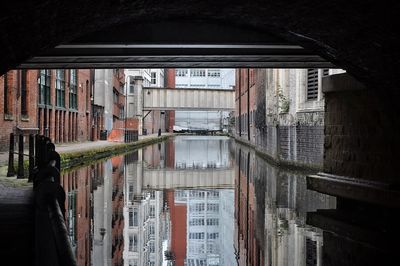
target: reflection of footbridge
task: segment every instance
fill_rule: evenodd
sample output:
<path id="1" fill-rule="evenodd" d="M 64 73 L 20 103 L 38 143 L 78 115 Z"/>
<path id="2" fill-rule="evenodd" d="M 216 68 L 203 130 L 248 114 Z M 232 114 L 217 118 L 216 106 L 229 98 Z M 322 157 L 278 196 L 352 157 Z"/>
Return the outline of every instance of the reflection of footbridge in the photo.
<path id="1" fill-rule="evenodd" d="M 148 169 L 143 170 L 143 178 L 142 189 L 153 189 L 157 190 L 159 189 L 200 188 L 234 188 L 234 169 L 225 168 L 223 169 Z"/>

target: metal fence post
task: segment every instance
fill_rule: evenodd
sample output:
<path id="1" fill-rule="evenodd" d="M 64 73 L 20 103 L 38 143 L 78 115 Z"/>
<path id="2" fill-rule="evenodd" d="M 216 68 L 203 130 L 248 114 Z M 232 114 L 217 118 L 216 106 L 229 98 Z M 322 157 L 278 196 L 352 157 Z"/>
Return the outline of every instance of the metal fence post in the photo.
<path id="1" fill-rule="evenodd" d="M 19 134 L 18 147 L 18 166 L 17 177 L 18 179 L 23 178 L 24 178 L 24 164 L 23 166 L 24 160 L 24 154 L 23 139 L 23 135 L 21 134 Z"/>
<path id="2" fill-rule="evenodd" d="M 34 149 L 34 136 L 35 135 L 31 134 L 29 136 L 29 173 L 28 182 L 32 182 L 33 180 L 33 174 L 35 162 L 35 157 L 34 159 L 35 154 Z"/>
<path id="3" fill-rule="evenodd" d="M 10 177 L 15 175 L 14 162 L 14 133 L 10 133 L 9 154 L 8 169 L 7 173 L 7 177 Z"/>

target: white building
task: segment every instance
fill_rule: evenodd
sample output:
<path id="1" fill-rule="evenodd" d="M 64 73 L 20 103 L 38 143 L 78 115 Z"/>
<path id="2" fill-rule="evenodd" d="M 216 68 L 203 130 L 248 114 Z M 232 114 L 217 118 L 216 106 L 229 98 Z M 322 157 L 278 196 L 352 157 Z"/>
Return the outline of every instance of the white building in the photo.
<path id="1" fill-rule="evenodd" d="M 164 69 L 125 69 L 125 95 L 127 96 L 126 103 L 126 118 L 137 118 L 139 121 L 139 126 L 138 130 L 140 135 L 142 133 L 143 123 L 143 114 L 142 105 L 143 101 L 142 88 L 145 87 L 164 87 Z"/>
<path id="2" fill-rule="evenodd" d="M 94 100 L 94 104 L 98 106 L 104 107 L 104 129 L 110 132 L 113 128 L 113 73 L 114 69 L 95 69 L 95 79 Z"/>
<path id="3" fill-rule="evenodd" d="M 175 80 L 176 88 L 188 88 L 211 89 L 232 89 L 235 83 L 235 69 L 176 69 Z M 208 130 L 213 131 L 218 130 L 222 130 L 229 113 L 225 111 L 176 111 L 175 116 L 175 125 L 177 129 L 188 130 Z"/>

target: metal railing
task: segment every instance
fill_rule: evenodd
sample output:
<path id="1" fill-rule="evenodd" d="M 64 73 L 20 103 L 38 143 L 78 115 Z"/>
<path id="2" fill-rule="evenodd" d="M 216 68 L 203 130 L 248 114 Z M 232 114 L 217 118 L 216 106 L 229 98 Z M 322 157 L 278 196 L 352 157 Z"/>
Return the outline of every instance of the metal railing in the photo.
<path id="1" fill-rule="evenodd" d="M 34 153 L 33 183 L 35 199 L 35 265 L 39 266 L 52 266 L 56 265 L 65 266 L 73 266 L 77 265 L 75 257 L 72 250 L 65 221 L 65 199 L 66 197 L 64 189 L 60 185 L 60 155 L 55 151 L 55 147 L 49 138 L 42 136 L 36 135 L 35 140 Z"/>

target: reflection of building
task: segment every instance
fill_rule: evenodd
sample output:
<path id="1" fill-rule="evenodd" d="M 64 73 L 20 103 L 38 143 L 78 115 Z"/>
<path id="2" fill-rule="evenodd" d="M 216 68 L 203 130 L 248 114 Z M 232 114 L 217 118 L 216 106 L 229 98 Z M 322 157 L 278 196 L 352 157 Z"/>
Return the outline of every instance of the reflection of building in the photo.
<path id="1" fill-rule="evenodd" d="M 232 240 L 233 223 L 231 213 L 233 216 L 233 195 L 232 191 L 226 190 L 186 190 L 184 191 L 177 191 L 175 195 L 176 199 L 185 200 L 188 207 L 187 220 L 187 254 L 186 261 L 187 265 L 233 265 L 223 259 L 227 259 L 233 263 L 228 257 L 232 258 L 233 250 L 232 244 Z M 223 203 L 221 199 L 229 200 L 231 201 Z"/>
<path id="2" fill-rule="evenodd" d="M 159 191 L 154 191 L 148 192 L 142 191 L 142 185 L 141 183 L 143 171 L 142 149 L 131 154 L 126 155 L 126 161 L 125 166 L 126 170 L 125 181 L 125 198 L 124 215 L 126 223 L 124 231 L 124 239 L 125 245 L 124 256 L 124 264 L 129 266 L 148 265 L 161 265 L 163 257 L 162 249 L 163 237 L 165 234 L 163 207 L 163 192 Z"/>
<path id="3" fill-rule="evenodd" d="M 123 212 L 123 181 L 124 172 L 122 155 L 101 163 L 101 170 L 93 176 L 94 183 L 93 198 L 93 245 L 92 254 L 93 265 L 122 265 L 122 250 L 124 249 L 123 234 L 124 221 Z"/>
<path id="4" fill-rule="evenodd" d="M 92 265 L 91 254 L 90 254 L 92 247 L 92 234 L 91 230 L 92 214 L 92 204 L 91 197 L 93 185 L 92 179 L 93 175 L 101 174 L 101 164 L 97 164 L 95 165 L 81 168 L 61 175 L 60 181 L 66 193 L 66 202 L 65 206 L 66 212 L 66 218 L 68 231 L 72 246 L 76 256 L 78 266 L 87 266 Z"/>
<path id="5" fill-rule="evenodd" d="M 307 190 L 304 176 L 280 170 L 257 157 L 253 151 L 244 146 L 239 145 L 236 150 L 236 161 L 235 220 L 235 252 L 239 265 L 321 265 L 322 243 L 322 236 L 319 230 L 306 225 L 306 213 L 316 209 L 331 208 L 335 207 L 334 198 Z"/>

